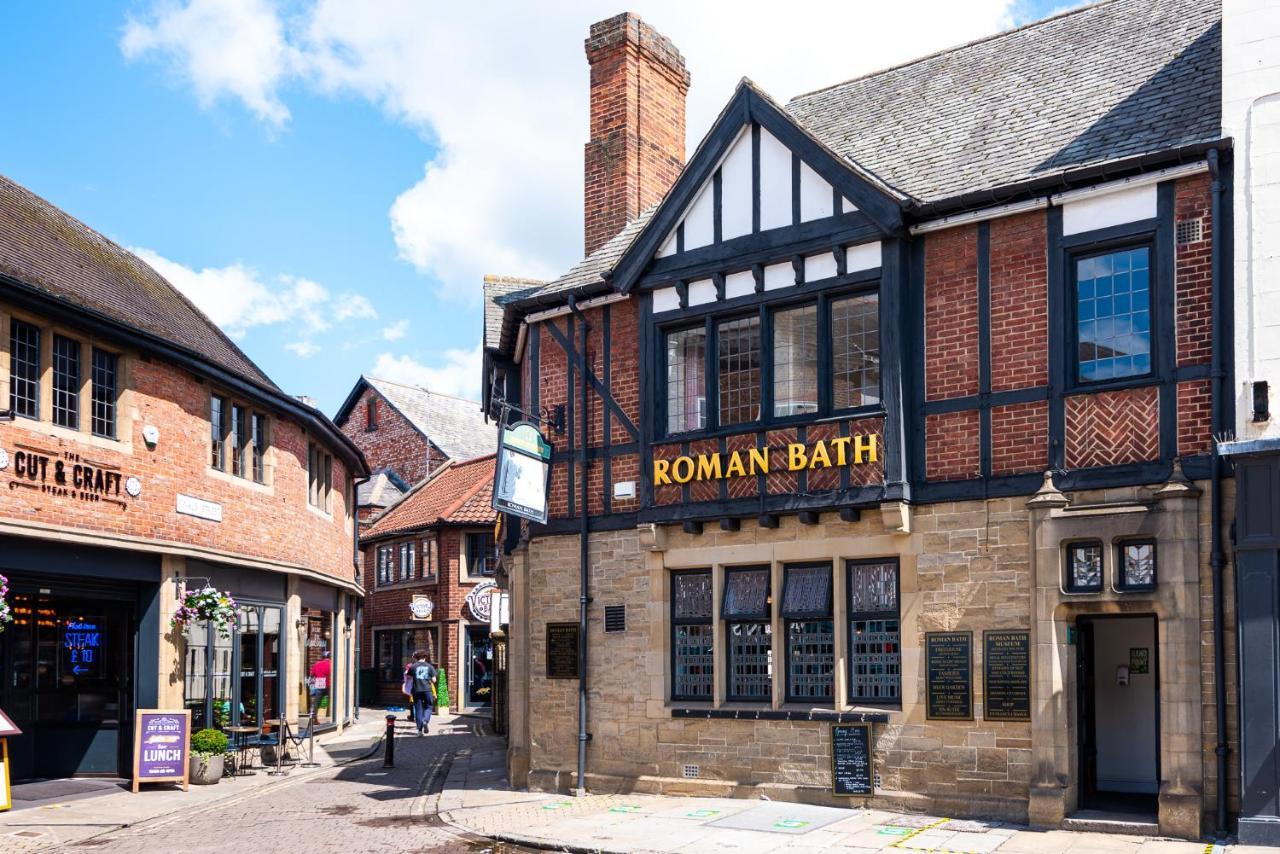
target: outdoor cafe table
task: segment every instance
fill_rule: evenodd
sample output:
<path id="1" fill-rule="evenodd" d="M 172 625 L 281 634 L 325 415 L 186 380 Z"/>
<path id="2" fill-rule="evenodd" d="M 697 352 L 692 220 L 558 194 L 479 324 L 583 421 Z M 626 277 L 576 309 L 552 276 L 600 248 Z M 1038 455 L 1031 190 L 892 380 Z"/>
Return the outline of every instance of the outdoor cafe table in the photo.
<path id="1" fill-rule="evenodd" d="M 283 768 L 283 759 L 287 741 L 290 735 L 290 723 L 286 718 L 264 720 L 264 725 L 276 727 L 278 734 L 278 743 L 276 749 L 276 769 L 268 773 L 272 775 L 280 775 L 288 773 Z"/>
<path id="2" fill-rule="evenodd" d="M 224 727 L 224 731 L 231 734 L 237 755 L 235 775 L 240 776 L 252 775 L 256 773 L 245 768 L 245 761 L 249 751 L 253 745 L 249 744 L 249 735 L 257 733 L 258 729 L 256 726 L 245 726 L 241 725 Z"/>

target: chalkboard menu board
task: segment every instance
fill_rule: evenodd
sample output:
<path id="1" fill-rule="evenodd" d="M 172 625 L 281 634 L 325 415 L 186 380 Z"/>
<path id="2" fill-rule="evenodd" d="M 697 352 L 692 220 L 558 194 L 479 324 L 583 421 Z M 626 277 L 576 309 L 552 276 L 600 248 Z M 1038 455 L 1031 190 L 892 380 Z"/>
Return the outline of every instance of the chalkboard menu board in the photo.
<path id="1" fill-rule="evenodd" d="M 1031 721 L 1030 695 L 1031 685 L 1029 632 L 1024 630 L 989 630 L 984 633 L 984 719 L 996 721 Z"/>
<path id="2" fill-rule="evenodd" d="M 869 797 L 874 795 L 874 782 L 870 724 L 832 724 L 831 730 L 832 772 L 832 793 L 837 796 L 862 796 Z"/>
<path id="3" fill-rule="evenodd" d="M 926 659 L 926 718 L 932 720 L 972 720 L 972 665 L 971 658 L 972 632 L 929 632 L 925 633 Z"/>
<path id="4" fill-rule="evenodd" d="M 579 650 L 579 623 L 548 623 L 546 629 L 546 675 L 548 679 L 578 679 L 580 675 Z"/>

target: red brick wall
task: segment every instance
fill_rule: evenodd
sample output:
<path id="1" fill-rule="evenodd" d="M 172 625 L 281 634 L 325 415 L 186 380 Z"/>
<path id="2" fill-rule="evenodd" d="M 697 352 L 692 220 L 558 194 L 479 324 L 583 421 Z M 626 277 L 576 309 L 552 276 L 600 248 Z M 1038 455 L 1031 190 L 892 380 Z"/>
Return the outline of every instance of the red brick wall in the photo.
<path id="1" fill-rule="evenodd" d="M 979 416 L 976 410 L 930 415 L 926 417 L 926 476 L 928 480 L 940 481 L 965 479 L 977 476 L 980 467 L 979 452 Z"/>
<path id="2" fill-rule="evenodd" d="M 992 474 L 996 476 L 1035 472 L 1042 472 L 1048 468 L 1048 403 L 1040 402 L 993 407 L 991 416 Z"/>
<path id="3" fill-rule="evenodd" d="M 147 361 L 125 354 L 126 394 L 119 409 L 134 416 L 119 423 L 132 425 L 128 441 L 108 442 L 20 419 L 14 423 L 0 422 L 0 447 L 8 451 L 10 465 L 0 473 L 0 520 L 94 532 L 151 542 L 191 545 L 231 555 L 312 569 L 340 579 L 354 580 L 352 529 L 346 504 L 348 472 L 335 454 L 331 516 L 323 514 L 308 505 L 308 443 L 312 440 L 300 425 L 266 410 L 269 416 L 268 487 L 209 469 L 209 386 L 187 371 L 154 359 Z M 120 489 L 124 507 L 104 501 L 90 501 L 8 485 L 18 481 L 14 456 L 17 451 L 31 451 L 51 456 L 78 455 L 81 463 L 141 479 L 141 495 L 132 499 Z M 223 521 L 215 522 L 175 512 L 178 492 L 222 505 Z M 153 450 L 145 445 L 141 433 L 148 424 L 159 428 L 160 440 Z M 52 460 L 45 483 L 53 486 Z M 69 480 L 72 462 L 64 457 Z"/>
<path id="4" fill-rule="evenodd" d="M 590 69 L 590 140 L 585 147 L 585 185 L 584 200 L 585 248 L 587 255 L 613 236 L 631 219 L 664 196 L 684 166 L 685 98 L 690 80 L 683 59 L 673 45 L 633 15 L 626 14 L 595 24 L 585 45 Z"/>
<path id="5" fill-rule="evenodd" d="M 364 454 L 371 470 L 388 467 L 409 485 L 415 485 L 447 460 L 443 453 L 429 443 L 416 428 L 373 388 L 366 388 L 344 423 L 339 427 Z M 377 401 L 377 430 L 367 430 L 368 408 L 373 400 Z"/>
<path id="6" fill-rule="evenodd" d="M 423 540 L 428 536 L 425 532 L 363 546 L 364 562 L 372 570 L 363 577 L 366 593 L 362 650 L 364 667 L 375 667 L 377 653 L 375 633 L 383 629 L 414 626 L 437 627 L 440 645 L 435 664 L 446 669 L 453 709 L 458 708 L 461 680 L 457 671 L 459 622 L 469 622 L 470 615 L 465 606 L 465 597 L 476 585 L 461 580 L 463 539 L 467 529 L 446 527 L 437 529 L 439 560 L 436 583 L 424 583 L 419 579 L 377 587 L 375 571 L 377 547 L 393 545 L 393 577 L 398 577 L 399 543 L 412 542 L 416 550 L 415 562 L 419 576 L 423 565 L 421 549 Z M 414 595 L 428 595 L 436 607 L 431 621 L 419 623 L 411 621 L 409 607 Z M 404 700 L 397 684 L 384 685 L 378 685 L 378 701 L 388 704 L 401 704 Z"/>
<path id="7" fill-rule="evenodd" d="M 1177 408 L 1178 442 L 1177 453 L 1181 456 L 1212 453 L 1212 428 L 1211 383 L 1208 379 L 1194 381 L 1179 383 L 1177 387 Z"/>
<path id="8" fill-rule="evenodd" d="M 946 399 L 978 394 L 977 227 L 967 226 L 930 234 L 925 240 L 925 380 L 927 400 Z"/>
<path id="9" fill-rule="evenodd" d="M 1073 469 L 1156 460 L 1159 456 L 1159 390 L 1151 386 L 1092 394 L 1078 394 L 1066 398 L 1066 466 Z"/>
<path id="10" fill-rule="evenodd" d="M 1179 180 L 1175 187 L 1175 222 L 1182 222 L 1200 218 L 1203 222 L 1202 240 L 1176 246 L 1176 272 L 1177 362 L 1179 366 L 1210 362 L 1212 352 L 1212 274 L 1211 255 L 1212 231 L 1210 179 L 1206 174 Z"/>
<path id="11" fill-rule="evenodd" d="M 990 224 L 990 257 L 991 389 L 995 392 L 1046 385 L 1048 377 L 1047 356 L 1047 241 L 1044 211 L 1038 211 L 994 220 Z"/>

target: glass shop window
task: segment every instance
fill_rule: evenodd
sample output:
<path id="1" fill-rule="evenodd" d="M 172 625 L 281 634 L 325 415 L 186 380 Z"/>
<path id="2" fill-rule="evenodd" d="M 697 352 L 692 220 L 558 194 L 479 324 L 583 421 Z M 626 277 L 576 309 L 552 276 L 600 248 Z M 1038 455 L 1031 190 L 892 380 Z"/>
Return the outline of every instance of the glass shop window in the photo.
<path id="1" fill-rule="evenodd" d="M 1151 340 L 1150 248 L 1145 246 L 1078 258 L 1075 262 L 1077 329 L 1077 378 L 1081 383 L 1147 375 L 1152 372 Z"/>
<path id="2" fill-rule="evenodd" d="M 725 572 L 725 588 L 722 612 L 728 641 L 726 663 L 728 672 L 727 693 L 728 700 L 764 702 L 771 702 L 773 667 L 770 576 L 770 567 L 731 568 Z"/>
<path id="3" fill-rule="evenodd" d="M 880 400 L 879 311 L 877 291 L 830 301 L 831 320 L 833 407 L 838 410 L 878 404 Z"/>
<path id="4" fill-rule="evenodd" d="M 855 703 L 898 703 L 901 698 L 901 664 L 899 590 L 899 568 L 896 561 L 849 561 L 847 565 L 848 583 L 849 655 L 849 701 Z"/>
<path id="5" fill-rule="evenodd" d="M 785 620 L 787 643 L 787 685 L 786 698 L 788 702 L 830 702 L 834 695 L 834 623 L 832 611 L 832 572 L 829 564 L 786 567 L 781 617 Z"/>
<path id="6" fill-rule="evenodd" d="M 1103 551 L 1102 544 L 1098 542 L 1081 542 L 1068 545 L 1066 551 L 1066 571 L 1065 588 L 1068 593 L 1088 593 L 1101 591 L 1103 587 Z"/>
<path id="7" fill-rule="evenodd" d="M 707 570 L 673 572 L 671 576 L 673 637 L 672 642 L 672 699 L 705 701 L 713 699 L 713 665 L 712 574 Z"/>
<path id="8" fill-rule="evenodd" d="M 707 424 L 706 395 L 706 329 L 702 326 L 670 333 L 666 336 L 667 380 L 667 433 L 676 433 L 705 428 Z"/>

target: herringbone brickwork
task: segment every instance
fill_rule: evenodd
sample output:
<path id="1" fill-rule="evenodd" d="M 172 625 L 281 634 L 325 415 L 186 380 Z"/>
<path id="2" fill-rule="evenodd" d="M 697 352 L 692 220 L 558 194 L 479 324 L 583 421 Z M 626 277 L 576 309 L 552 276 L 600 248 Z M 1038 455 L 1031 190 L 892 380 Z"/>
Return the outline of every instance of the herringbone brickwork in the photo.
<path id="1" fill-rule="evenodd" d="M 1075 469 L 1149 461 L 1159 458 L 1159 392 L 1154 386 L 1091 394 L 1080 394 L 1069 397 L 1066 402 L 1066 466 Z"/>

